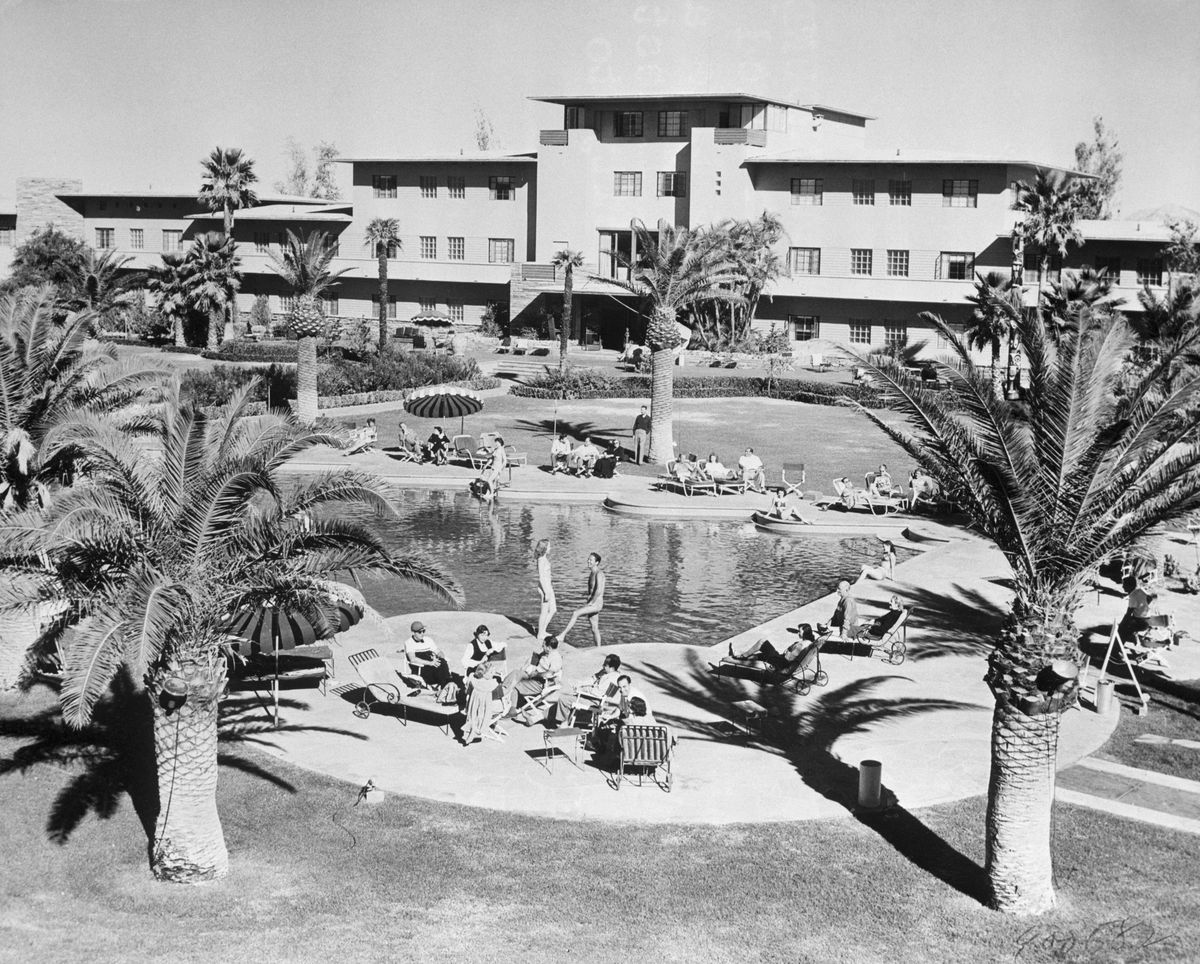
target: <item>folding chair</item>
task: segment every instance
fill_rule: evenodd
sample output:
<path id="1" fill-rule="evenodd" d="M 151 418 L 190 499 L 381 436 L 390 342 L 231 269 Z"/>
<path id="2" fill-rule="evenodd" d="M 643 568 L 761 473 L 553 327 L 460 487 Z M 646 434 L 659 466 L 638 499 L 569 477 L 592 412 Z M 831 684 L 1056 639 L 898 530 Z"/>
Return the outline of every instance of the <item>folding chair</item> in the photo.
<path id="1" fill-rule="evenodd" d="M 674 745 L 671 735 L 665 726 L 657 725 L 625 724 L 619 727 L 618 736 L 619 748 L 615 770 L 610 785 L 618 791 L 629 770 L 636 770 L 638 775 L 638 786 L 642 785 L 644 775 L 648 774 L 664 792 L 671 792 L 673 777 L 671 769 Z"/>
<path id="2" fill-rule="evenodd" d="M 347 448 L 343 450 L 343 456 L 349 456 L 372 450 L 377 440 L 377 431 L 365 428 L 356 430 L 351 433 Z"/>
<path id="3" fill-rule="evenodd" d="M 506 444 L 504 448 L 507 464 L 510 468 L 517 465 L 523 466 L 527 465 L 527 453 L 519 452 L 516 450 L 515 446 L 511 444 Z"/>
<path id="4" fill-rule="evenodd" d="M 509 713 L 510 717 L 517 720 L 527 727 L 533 726 L 544 719 L 551 697 L 557 695 L 560 689 L 559 684 L 552 684 L 533 697 L 525 697 L 525 701 L 521 706 L 516 705 L 524 695 L 518 692 L 515 696 L 513 709 Z"/>
<path id="5" fill-rule="evenodd" d="M 784 497 L 793 494 L 802 497 L 802 487 L 805 483 L 806 479 L 805 463 L 783 463 L 781 470 L 781 481 Z M 788 472 L 792 473 L 793 482 L 788 480 Z"/>

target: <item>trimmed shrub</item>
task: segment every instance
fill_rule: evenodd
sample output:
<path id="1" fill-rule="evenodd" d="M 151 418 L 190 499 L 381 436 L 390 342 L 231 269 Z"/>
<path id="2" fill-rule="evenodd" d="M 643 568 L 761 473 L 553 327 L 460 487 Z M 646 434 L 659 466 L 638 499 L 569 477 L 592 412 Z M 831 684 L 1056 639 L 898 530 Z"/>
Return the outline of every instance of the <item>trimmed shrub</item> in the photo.
<path id="1" fill-rule="evenodd" d="M 252 393 L 251 398 L 265 403 L 269 393 L 272 402 L 277 405 L 295 396 L 295 371 L 276 365 L 249 368 L 226 365 L 218 365 L 209 371 L 189 370 L 182 375 L 181 390 L 185 398 L 206 409 L 223 404 L 238 390 L 254 379 L 258 379 L 258 383 Z"/>
<path id="2" fill-rule="evenodd" d="M 223 343 L 217 350 L 204 350 L 201 357 L 222 361 L 258 362 L 271 363 L 295 363 L 297 359 L 297 347 L 295 341 L 263 341 L 236 340 Z"/>
<path id="3" fill-rule="evenodd" d="M 388 346 L 385 350 L 362 361 L 335 359 L 321 369 L 318 378 L 319 393 L 329 396 L 356 394 L 365 392 L 405 390 L 435 384 L 468 382 L 481 375 L 475 359 L 456 356 L 404 352 Z"/>

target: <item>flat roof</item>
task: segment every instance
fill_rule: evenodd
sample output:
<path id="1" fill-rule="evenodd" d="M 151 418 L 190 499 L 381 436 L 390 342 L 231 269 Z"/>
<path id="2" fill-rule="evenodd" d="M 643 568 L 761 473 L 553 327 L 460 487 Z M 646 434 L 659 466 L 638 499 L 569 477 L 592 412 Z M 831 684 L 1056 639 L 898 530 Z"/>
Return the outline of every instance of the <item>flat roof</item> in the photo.
<path id="1" fill-rule="evenodd" d="M 564 106 L 573 106 L 609 102 L 678 101 L 715 101 L 761 103 L 809 111 L 824 110 L 868 120 L 877 118 L 844 108 L 812 104 L 801 104 L 793 101 L 744 92 L 722 92 L 706 93 L 684 92 L 652 93 L 637 93 L 614 95 L 571 95 L 529 96 L 530 100 Z"/>
<path id="2" fill-rule="evenodd" d="M 234 212 L 234 221 L 316 221 L 349 222 L 353 219 L 347 211 L 351 208 L 350 202 L 318 208 L 312 207 L 298 207 L 294 204 L 273 204 L 243 209 L 239 209 Z M 184 215 L 190 220 L 220 220 L 223 216 L 222 212 L 203 211 Z"/>
<path id="3" fill-rule="evenodd" d="M 340 163 L 502 163 L 511 162 L 528 163 L 537 161 L 537 152 L 510 153 L 477 152 L 446 155 L 379 156 L 339 157 L 335 160 Z"/>
<path id="4" fill-rule="evenodd" d="M 140 190 L 104 191 L 70 191 L 56 192 L 55 196 L 63 199 L 70 198 L 84 199 L 89 198 L 184 198 L 195 201 L 199 193 L 197 188 L 186 190 L 156 190 L 150 189 Z M 272 193 L 257 194 L 259 204 L 282 203 L 320 205 L 326 205 L 330 203 L 327 199 Z"/>
<path id="5" fill-rule="evenodd" d="M 1020 158 L 969 155 L 953 152 L 914 151 L 898 149 L 894 152 L 856 150 L 843 154 L 805 154 L 793 153 L 774 155 L 757 155 L 745 158 L 745 163 L 771 164 L 792 164 L 815 163 L 838 164 L 953 164 L 1023 166 L 1058 171 L 1082 178 L 1092 178 L 1096 176 L 1069 168 Z"/>
<path id="6" fill-rule="evenodd" d="M 1170 242 L 1172 237 L 1171 232 L 1165 225 L 1155 221 L 1099 220 L 1084 219 L 1076 221 L 1075 225 L 1086 240 L 1098 241 L 1102 240 L 1129 241 L 1159 244 Z M 998 232 L 996 237 L 1009 237 L 1012 229 Z M 1012 221 L 1016 221 L 1015 212 Z"/>

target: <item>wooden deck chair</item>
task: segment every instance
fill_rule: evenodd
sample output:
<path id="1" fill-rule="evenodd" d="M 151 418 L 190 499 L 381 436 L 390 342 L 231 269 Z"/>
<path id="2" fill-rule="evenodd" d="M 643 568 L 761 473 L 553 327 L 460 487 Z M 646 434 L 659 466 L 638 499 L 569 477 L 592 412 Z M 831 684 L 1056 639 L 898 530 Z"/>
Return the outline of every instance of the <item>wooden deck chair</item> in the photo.
<path id="1" fill-rule="evenodd" d="M 784 462 L 781 468 L 781 484 L 783 493 L 785 497 L 792 494 L 802 497 L 802 487 L 806 481 L 806 470 L 805 463 L 792 463 Z M 793 479 L 787 478 L 790 472 Z"/>
<path id="2" fill-rule="evenodd" d="M 470 435 L 457 435 L 451 438 L 449 460 L 453 462 L 464 462 L 477 471 L 487 464 L 489 458 L 479 455 L 475 442 L 474 437 Z"/>
<path id="3" fill-rule="evenodd" d="M 556 699 L 560 691 L 560 685 L 556 683 L 545 687 L 541 692 L 531 698 L 526 697 L 524 703 L 519 706 L 516 705 L 522 694 L 513 695 L 513 707 L 509 713 L 510 717 L 517 720 L 527 727 L 533 726 L 543 720 L 548 709 L 552 697 Z"/>
<path id="4" fill-rule="evenodd" d="M 342 451 L 343 456 L 350 456 L 373 450 L 377 440 L 377 430 L 363 428 L 354 430 L 350 435 L 348 446 Z"/>
<path id="5" fill-rule="evenodd" d="M 664 792 L 671 792 L 673 777 L 671 769 L 674 749 L 672 737 L 667 727 L 660 725 L 634 725 L 626 724 L 619 727 L 618 738 L 619 746 L 615 770 L 610 785 L 618 791 L 629 771 L 637 771 L 638 785 L 642 785 L 643 777 L 648 774 Z"/>
<path id="6" fill-rule="evenodd" d="M 896 622 L 886 631 L 878 636 L 868 631 L 867 637 L 872 646 L 872 650 L 878 649 L 886 651 L 884 659 L 894 665 L 899 665 L 903 663 L 906 657 L 907 643 L 907 625 L 912 613 L 911 608 L 907 607 L 901 609 L 900 615 Z"/>

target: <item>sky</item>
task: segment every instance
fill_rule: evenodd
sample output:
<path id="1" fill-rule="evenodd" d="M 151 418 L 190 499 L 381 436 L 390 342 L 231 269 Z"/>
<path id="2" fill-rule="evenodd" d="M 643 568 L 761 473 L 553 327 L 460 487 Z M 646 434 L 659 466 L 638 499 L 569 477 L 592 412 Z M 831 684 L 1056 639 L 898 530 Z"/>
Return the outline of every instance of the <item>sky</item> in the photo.
<path id="1" fill-rule="evenodd" d="M 505 150 L 535 150 L 539 128 L 561 127 L 561 108 L 527 100 L 532 95 L 745 91 L 875 115 L 866 134 L 872 147 L 956 151 L 1070 166 L 1075 143 L 1091 136 L 1092 117 L 1099 114 L 1118 137 L 1126 158 L 1116 206 L 1125 215 L 1166 204 L 1200 210 L 1200 6 L 1195 0 L 740 0 L 659 0 L 652 2 L 557 0 L 352 0 L 0 0 L 0 41 L 6 54 L 0 82 L 0 197 L 12 199 L 18 175 L 81 177 L 87 189 L 195 189 L 201 160 L 215 145 L 243 147 L 267 188 L 286 173 L 285 142 L 331 141 L 347 156 L 401 156 L 473 149 L 477 110 L 485 114 Z"/>

